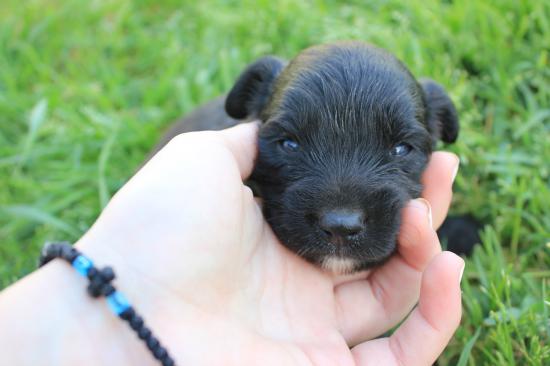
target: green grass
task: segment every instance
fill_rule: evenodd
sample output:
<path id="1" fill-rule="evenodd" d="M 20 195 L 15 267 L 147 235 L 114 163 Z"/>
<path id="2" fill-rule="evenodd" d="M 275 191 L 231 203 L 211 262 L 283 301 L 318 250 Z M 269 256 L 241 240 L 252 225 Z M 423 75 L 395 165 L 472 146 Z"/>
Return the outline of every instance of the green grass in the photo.
<path id="1" fill-rule="evenodd" d="M 3 0 L 0 4 L 0 289 L 33 270 L 41 243 L 50 238 L 75 240 L 90 226 L 111 195 L 126 181 L 168 124 L 197 105 L 227 90 L 246 63 L 268 53 L 291 57 L 308 45 L 339 39 L 363 39 L 384 47 L 398 55 L 417 76 L 430 76 L 447 87 L 458 107 L 462 128 L 459 143 L 448 148 L 460 155 L 462 164 L 456 186 L 454 212 L 470 212 L 486 223 L 482 245 L 468 261 L 463 283 L 464 313 L 461 327 L 440 360 L 440 365 L 550 365 L 550 2 L 537 0 L 468 1 L 457 0 L 440 3 L 425 0 L 352 2 L 280 1 L 153 1 Z"/>

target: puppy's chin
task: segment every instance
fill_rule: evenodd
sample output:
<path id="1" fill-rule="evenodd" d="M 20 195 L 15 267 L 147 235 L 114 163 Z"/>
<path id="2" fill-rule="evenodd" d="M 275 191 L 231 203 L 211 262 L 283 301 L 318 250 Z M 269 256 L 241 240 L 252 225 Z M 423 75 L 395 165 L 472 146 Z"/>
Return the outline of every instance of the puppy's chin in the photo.
<path id="1" fill-rule="evenodd" d="M 335 256 L 333 255 L 329 255 L 323 259 L 321 263 L 321 267 L 326 270 L 335 274 L 342 274 L 340 275 L 355 273 L 360 263 L 356 260 L 351 258 Z"/>
<path id="2" fill-rule="evenodd" d="M 375 252 L 371 252 L 369 256 L 360 256 L 352 250 L 340 251 L 339 252 L 327 254 L 316 261 L 321 268 L 332 273 L 342 275 L 347 275 L 362 271 L 371 269 L 374 267 L 382 265 L 397 251 L 397 244 L 395 240 L 382 247 L 377 247 Z"/>
<path id="3" fill-rule="evenodd" d="M 385 263 L 393 254 L 396 250 L 395 246 L 391 251 L 388 251 L 388 253 L 376 258 L 361 259 L 340 256 L 336 255 L 326 255 L 320 262 L 320 267 L 325 270 L 335 274 L 344 275 L 352 274 L 356 272 L 367 270 Z"/>

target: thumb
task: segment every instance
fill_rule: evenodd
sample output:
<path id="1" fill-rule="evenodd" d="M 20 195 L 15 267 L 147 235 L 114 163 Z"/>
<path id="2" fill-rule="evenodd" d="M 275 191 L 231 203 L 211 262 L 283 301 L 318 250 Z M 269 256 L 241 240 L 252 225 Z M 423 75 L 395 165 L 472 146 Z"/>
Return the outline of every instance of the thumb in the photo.
<path id="1" fill-rule="evenodd" d="M 242 179 L 248 178 L 252 171 L 257 154 L 257 136 L 259 124 L 258 122 L 252 122 L 248 123 L 244 123 L 218 132 L 222 138 L 226 146 L 230 151 L 236 160 Z"/>

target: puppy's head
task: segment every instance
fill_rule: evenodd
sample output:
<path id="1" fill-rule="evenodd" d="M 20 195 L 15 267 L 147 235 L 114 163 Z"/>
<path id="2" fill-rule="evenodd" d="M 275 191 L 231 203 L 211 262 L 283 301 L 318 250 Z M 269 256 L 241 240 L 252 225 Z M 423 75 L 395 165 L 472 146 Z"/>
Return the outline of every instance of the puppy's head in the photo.
<path id="1" fill-rule="evenodd" d="M 395 251 L 401 211 L 408 200 L 419 196 L 421 189 L 420 179 L 436 139 L 452 142 L 457 138 L 458 126 L 455 108 L 442 87 L 431 80 L 417 82 L 403 64 L 390 54 L 378 48 L 359 42 L 349 42 L 313 47 L 304 51 L 288 64 L 274 57 L 265 57 L 250 65 L 242 74 L 226 99 L 226 111 L 234 118 L 260 118 L 263 122 L 259 135 L 259 155 L 252 179 L 264 200 L 265 217 L 283 244 L 306 260 L 336 272 L 349 273 L 382 263 Z"/>

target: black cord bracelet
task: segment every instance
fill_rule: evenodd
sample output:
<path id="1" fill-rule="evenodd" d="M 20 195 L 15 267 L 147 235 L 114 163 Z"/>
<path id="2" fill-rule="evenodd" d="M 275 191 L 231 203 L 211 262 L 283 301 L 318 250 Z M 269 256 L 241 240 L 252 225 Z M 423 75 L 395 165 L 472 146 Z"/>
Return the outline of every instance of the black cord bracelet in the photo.
<path id="1" fill-rule="evenodd" d="M 105 297 L 112 312 L 122 319 L 126 321 L 129 325 L 137 334 L 140 339 L 144 341 L 147 347 L 158 361 L 164 366 L 174 366 L 175 362 L 164 347 L 160 343 L 145 324 L 143 319 L 135 310 L 126 299 L 110 282 L 116 277 L 113 269 L 108 266 L 100 270 L 94 266 L 92 261 L 76 249 L 69 242 L 60 242 L 56 243 L 46 243 L 42 251 L 39 262 L 39 268 L 54 259 L 59 258 L 64 259 L 72 265 L 80 275 L 86 277 L 90 280 L 87 290 L 92 297 L 97 298 L 101 296 Z"/>

